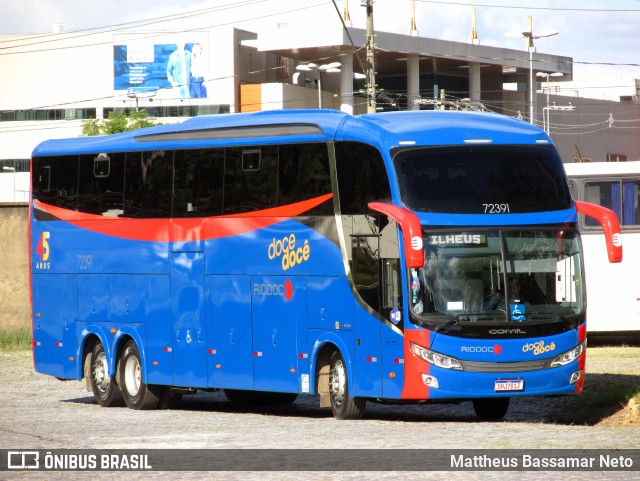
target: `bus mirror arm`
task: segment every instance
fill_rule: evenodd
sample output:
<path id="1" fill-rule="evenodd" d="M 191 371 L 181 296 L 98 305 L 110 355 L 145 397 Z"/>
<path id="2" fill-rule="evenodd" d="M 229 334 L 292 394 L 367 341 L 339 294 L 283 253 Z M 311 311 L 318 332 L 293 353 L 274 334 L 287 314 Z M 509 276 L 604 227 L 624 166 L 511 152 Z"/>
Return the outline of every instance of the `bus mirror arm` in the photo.
<path id="1" fill-rule="evenodd" d="M 619 222 L 615 212 L 610 209 L 603 207 L 599 205 L 580 201 L 576 201 L 577 212 L 595 219 L 601 224 L 605 236 L 609 262 L 612 263 L 618 263 L 622 261 L 622 243 L 621 232 Z"/>
<path id="2" fill-rule="evenodd" d="M 424 254 L 422 232 L 422 228 L 418 217 L 412 212 L 402 207 L 391 204 L 378 202 L 372 202 L 367 205 L 370 209 L 388 216 L 395 220 L 399 225 L 403 233 L 406 263 L 408 268 L 422 268 L 424 265 Z"/>

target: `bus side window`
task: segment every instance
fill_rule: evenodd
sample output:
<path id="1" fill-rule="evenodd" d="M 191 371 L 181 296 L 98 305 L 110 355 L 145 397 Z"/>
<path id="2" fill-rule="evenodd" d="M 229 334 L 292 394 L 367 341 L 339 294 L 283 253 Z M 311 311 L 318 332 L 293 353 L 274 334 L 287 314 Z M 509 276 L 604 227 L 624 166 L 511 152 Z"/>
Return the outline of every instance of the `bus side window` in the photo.
<path id="1" fill-rule="evenodd" d="M 78 155 L 72 155 L 69 156 L 35 157 L 33 160 L 33 170 L 35 177 L 33 180 L 33 197 L 38 200 L 44 203 L 72 210 L 76 210 L 77 206 L 78 186 Z"/>
<path id="2" fill-rule="evenodd" d="M 355 286 L 362 299 L 373 309 L 378 313 L 380 310 L 380 296 L 379 289 L 380 283 L 379 260 L 379 239 L 377 235 L 354 235 L 352 238 L 352 275 Z"/>
<path id="3" fill-rule="evenodd" d="M 172 210 L 172 217 L 180 218 L 185 217 L 214 216 L 222 214 L 224 160 L 224 149 L 190 149 L 176 151 L 175 156 L 174 195 Z"/>
<path id="4" fill-rule="evenodd" d="M 121 153 L 103 154 L 81 155 L 79 161 L 79 184 L 78 211 L 86 213 L 101 215 L 108 217 L 123 216 L 124 196 L 124 170 L 125 154 Z"/>
<path id="5" fill-rule="evenodd" d="M 640 181 L 636 180 L 631 180 L 629 181 L 623 181 L 623 193 L 622 210 L 621 225 L 640 225 L 640 207 L 639 203 L 640 189 Z"/>
<path id="6" fill-rule="evenodd" d="M 362 299 L 374 310 L 387 319 L 391 321 L 391 311 L 396 308 L 401 308 L 403 304 L 402 297 L 401 265 L 399 258 L 399 251 L 397 225 L 395 221 L 389 221 L 386 216 L 354 216 L 354 233 L 351 237 L 352 249 L 351 269 L 354 284 Z"/>
<path id="7" fill-rule="evenodd" d="M 227 148 L 225 154 L 224 185 L 224 192 L 223 207 L 225 215 L 257 211 L 270 208 L 276 206 L 276 195 L 278 179 L 277 173 L 278 165 L 278 146 L 262 146 L 260 147 L 239 147 Z"/>
<path id="8" fill-rule="evenodd" d="M 336 156 L 336 164 L 340 209 L 342 214 L 364 214 L 370 212 L 367 206 L 371 201 L 389 202 L 391 198 L 388 176 L 385 168 L 383 159 L 379 151 L 370 145 L 357 142 L 336 142 L 335 146 Z"/>
<path id="9" fill-rule="evenodd" d="M 586 182 L 586 201 L 606 207 L 614 211 L 619 220 L 621 226 L 630 226 L 640 224 L 640 215 L 638 201 L 638 197 L 640 189 L 640 181 L 632 180 L 625 180 L 621 181 Z M 586 225 L 590 227 L 599 227 L 598 220 L 586 216 L 585 221 Z"/>
<path id="10" fill-rule="evenodd" d="M 126 154 L 125 169 L 127 181 L 125 187 L 125 199 L 124 216 L 138 218 L 168 218 L 171 214 L 173 179 L 173 151 L 158 150 L 156 151 L 133 152 Z"/>
<path id="11" fill-rule="evenodd" d="M 331 182 L 327 143 L 308 143 L 306 144 L 288 144 L 279 146 L 277 206 L 280 206 L 302 201 L 331 193 Z M 330 215 L 334 213 L 332 201 L 327 201 L 311 210 L 307 215 Z"/>

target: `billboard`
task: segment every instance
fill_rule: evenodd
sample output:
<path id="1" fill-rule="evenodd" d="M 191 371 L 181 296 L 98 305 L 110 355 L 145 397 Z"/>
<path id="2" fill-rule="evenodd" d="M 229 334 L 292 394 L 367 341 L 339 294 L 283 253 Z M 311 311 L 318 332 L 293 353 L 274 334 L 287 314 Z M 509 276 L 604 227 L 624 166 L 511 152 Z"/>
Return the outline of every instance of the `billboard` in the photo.
<path id="1" fill-rule="evenodd" d="M 125 91 L 130 95 L 157 96 L 164 98 L 207 98 L 207 81 L 209 77 L 208 58 L 208 32 L 191 32 L 182 36 L 129 36 L 114 40 L 113 53 L 114 91 Z"/>

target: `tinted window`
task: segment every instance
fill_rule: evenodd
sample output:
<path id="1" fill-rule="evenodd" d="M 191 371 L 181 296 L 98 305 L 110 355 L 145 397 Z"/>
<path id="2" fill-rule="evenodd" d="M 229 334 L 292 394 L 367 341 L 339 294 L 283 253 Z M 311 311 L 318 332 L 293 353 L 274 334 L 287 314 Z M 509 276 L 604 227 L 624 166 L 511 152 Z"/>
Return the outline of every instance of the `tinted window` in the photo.
<path id="1" fill-rule="evenodd" d="M 279 146 L 278 182 L 277 202 L 279 206 L 286 205 L 314 198 L 332 192 L 327 149 L 326 144 L 295 144 Z M 333 215 L 333 201 L 326 201 L 308 213 L 319 215 Z"/>
<path id="2" fill-rule="evenodd" d="M 80 156 L 79 165 L 79 185 L 78 210 L 82 212 L 107 216 L 121 216 L 123 212 L 124 192 L 124 165 L 125 153 L 111 154 L 87 155 Z"/>
<path id="3" fill-rule="evenodd" d="M 426 212 L 472 213 L 516 213 L 561 210 L 571 207 L 571 198 L 562 163 L 553 147 L 523 146 L 457 146 L 453 147 L 425 148 L 402 150 L 395 155 L 394 160 L 402 202 L 410 209 Z"/>
<path id="4" fill-rule="evenodd" d="M 276 203 L 278 152 L 278 146 L 261 146 L 263 147 L 230 148 L 226 149 L 224 180 L 224 214 L 232 214 L 256 211 L 274 207 Z"/>
<path id="5" fill-rule="evenodd" d="M 224 149 L 197 149 L 193 150 L 175 151 L 175 173 L 174 188 L 173 217 L 185 217 L 212 216 L 222 214 L 224 160 Z"/>
<path id="6" fill-rule="evenodd" d="M 355 286 L 363 300 L 377 312 L 380 310 L 379 289 L 379 238 L 376 236 L 354 236 L 351 237 L 352 247 L 352 257 L 351 264 L 352 276 Z"/>
<path id="7" fill-rule="evenodd" d="M 377 201 L 389 202 L 391 198 L 388 178 L 382 157 L 379 151 L 370 145 L 354 142 L 337 142 L 335 146 L 336 152 L 336 163 L 341 214 L 362 214 L 370 212 L 367 206 L 368 202 Z"/>
<path id="8" fill-rule="evenodd" d="M 640 225 L 640 210 L 639 206 L 640 194 L 640 181 L 636 180 L 626 180 L 622 181 L 588 182 L 585 185 L 586 201 L 593 203 L 609 208 L 615 212 L 621 225 L 625 226 L 636 225 Z M 589 226 L 600 227 L 599 222 L 595 219 L 585 216 L 585 223 Z"/>
<path id="9" fill-rule="evenodd" d="M 34 198 L 42 202 L 64 208 L 75 210 L 77 204 L 78 182 L 78 156 L 68 156 L 40 157 L 33 158 L 33 194 Z"/>
<path id="10" fill-rule="evenodd" d="M 308 200 L 331 192 L 331 183 L 327 148 L 326 144 L 292 144 L 290 145 L 245 147 L 241 148 L 227 148 L 225 155 L 224 184 L 224 214 L 252 212 Z M 331 201 L 326 201 L 304 215 L 320 215 L 333 214 L 333 205 Z"/>
<path id="11" fill-rule="evenodd" d="M 125 217 L 163 218 L 171 215 L 172 186 L 173 182 L 173 151 L 158 151 L 131 153 L 126 153 L 125 173 L 126 177 L 125 188 Z"/>

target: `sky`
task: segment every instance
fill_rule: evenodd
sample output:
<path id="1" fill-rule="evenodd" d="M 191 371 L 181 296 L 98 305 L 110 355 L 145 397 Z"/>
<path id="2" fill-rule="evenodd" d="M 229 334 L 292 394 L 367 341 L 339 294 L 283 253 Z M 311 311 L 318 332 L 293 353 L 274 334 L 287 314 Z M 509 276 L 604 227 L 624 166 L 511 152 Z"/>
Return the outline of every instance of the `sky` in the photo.
<path id="1" fill-rule="evenodd" d="M 561 94 L 618 101 L 619 95 L 632 95 L 636 93 L 633 79 L 640 79 L 640 0 L 477 0 L 455 0 L 449 1 L 415 0 L 416 22 L 420 36 L 453 41 L 468 42 L 470 38 L 473 5 L 475 6 L 478 36 L 481 44 L 514 49 L 526 49 L 526 39 L 505 36 L 505 32 L 528 32 L 528 16 L 532 16 L 534 36 L 555 32 L 559 34 L 535 40 L 537 52 L 572 57 L 574 61 L 574 82 L 562 82 Z M 308 26 L 310 31 L 320 26 L 341 23 L 332 0 L 19 0 L 0 0 L 0 35 L 50 33 L 54 24 L 65 24 L 67 31 L 101 28 L 117 31 L 199 28 L 232 24 L 244 29 L 261 33 L 275 27 L 278 22 Z M 374 30 L 405 34 L 409 32 L 411 0 L 374 0 Z M 340 13 L 348 3 L 353 27 L 365 28 L 365 11 L 360 0 L 335 0 Z M 175 19 L 179 15 L 186 16 L 183 20 Z"/>

